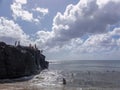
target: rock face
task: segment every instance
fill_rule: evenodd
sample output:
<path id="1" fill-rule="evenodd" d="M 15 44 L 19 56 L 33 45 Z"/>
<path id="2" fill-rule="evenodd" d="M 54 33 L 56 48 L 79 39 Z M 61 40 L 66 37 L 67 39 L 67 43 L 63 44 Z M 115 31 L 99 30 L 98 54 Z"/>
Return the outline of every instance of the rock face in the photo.
<path id="1" fill-rule="evenodd" d="M 25 76 L 28 76 L 40 73 L 41 70 L 48 68 L 48 64 L 50 64 L 46 61 L 45 60 L 45 56 L 40 53 L 40 50 L 28 47 L 20 46 L 21 45 L 17 46 L 14 46 L 5 44 L 4 42 L 0 42 L 0 79 L 6 79 L 17 78 Z"/>

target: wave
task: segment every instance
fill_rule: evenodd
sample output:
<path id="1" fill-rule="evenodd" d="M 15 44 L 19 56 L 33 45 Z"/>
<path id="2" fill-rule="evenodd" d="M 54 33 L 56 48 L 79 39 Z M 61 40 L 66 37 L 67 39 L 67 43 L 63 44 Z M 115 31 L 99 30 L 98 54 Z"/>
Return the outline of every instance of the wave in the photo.
<path id="1" fill-rule="evenodd" d="M 53 70 L 46 70 L 42 71 L 38 76 L 37 74 L 31 81 L 32 84 L 43 87 L 52 86 L 57 86 L 57 87 L 62 85 L 62 81 L 63 75 L 62 76 L 61 71 Z"/>

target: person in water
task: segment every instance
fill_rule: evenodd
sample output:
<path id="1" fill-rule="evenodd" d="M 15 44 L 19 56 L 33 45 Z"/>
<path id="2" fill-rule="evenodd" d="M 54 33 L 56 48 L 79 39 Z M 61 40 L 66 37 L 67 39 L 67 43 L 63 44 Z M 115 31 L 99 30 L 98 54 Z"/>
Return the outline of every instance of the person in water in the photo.
<path id="1" fill-rule="evenodd" d="M 66 80 L 67 79 L 63 78 L 63 85 L 66 85 Z"/>

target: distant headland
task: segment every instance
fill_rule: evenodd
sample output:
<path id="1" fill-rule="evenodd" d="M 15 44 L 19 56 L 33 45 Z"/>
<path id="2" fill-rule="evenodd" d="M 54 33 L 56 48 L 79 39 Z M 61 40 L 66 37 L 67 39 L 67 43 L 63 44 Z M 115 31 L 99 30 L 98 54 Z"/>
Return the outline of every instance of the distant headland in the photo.
<path id="1" fill-rule="evenodd" d="M 45 61 L 45 57 L 41 52 L 41 51 L 36 48 L 36 44 L 34 48 L 31 45 L 27 46 L 21 46 L 19 41 L 17 46 L 17 42 L 15 42 L 15 46 L 13 45 L 9 45 L 3 42 L 0 42 L 0 79 L 11 79 L 18 78 L 22 77 L 27 76 L 38 74 L 42 71 L 40 70 L 47 69 L 49 65 L 49 62 L 47 61 Z"/>

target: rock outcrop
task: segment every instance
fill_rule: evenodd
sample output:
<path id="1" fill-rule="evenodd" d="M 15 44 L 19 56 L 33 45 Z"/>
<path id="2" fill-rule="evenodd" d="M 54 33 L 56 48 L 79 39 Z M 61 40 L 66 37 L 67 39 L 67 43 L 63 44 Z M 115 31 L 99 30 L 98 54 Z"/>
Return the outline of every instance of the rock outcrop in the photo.
<path id="1" fill-rule="evenodd" d="M 40 50 L 29 47 L 22 46 L 18 45 L 18 46 L 7 45 L 6 43 L 2 42 L 0 42 L 0 79 L 9 79 L 18 78 L 20 77 L 34 75 L 40 73 L 41 70 L 48 68 L 49 63 L 46 61 L 45 60 L 45 56 L 42 54 L 41 54 Z"/>

